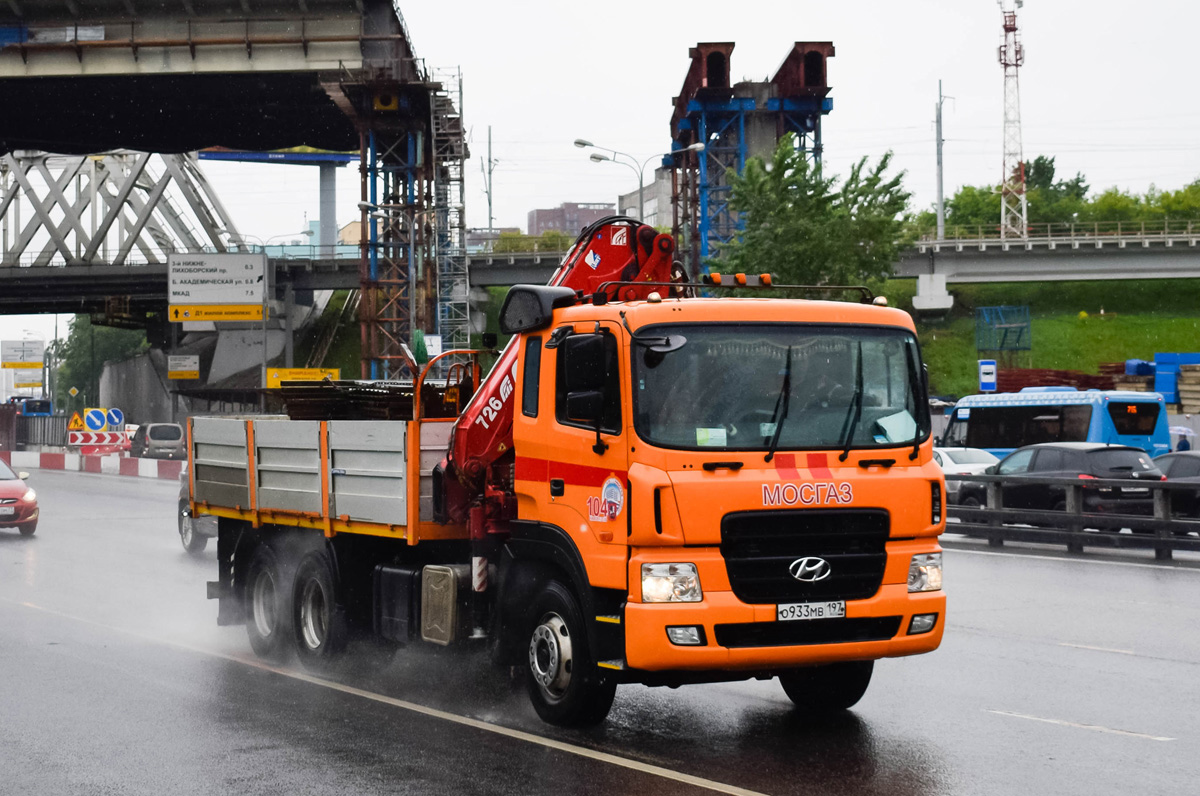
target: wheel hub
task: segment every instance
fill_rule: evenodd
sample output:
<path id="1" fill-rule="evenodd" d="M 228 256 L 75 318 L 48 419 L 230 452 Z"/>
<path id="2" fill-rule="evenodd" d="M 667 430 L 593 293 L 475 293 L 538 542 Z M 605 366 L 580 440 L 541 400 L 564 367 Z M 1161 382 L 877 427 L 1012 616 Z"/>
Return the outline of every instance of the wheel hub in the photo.
<path id="1" fill-rule="evenodd" d="M 325 643 L 328 636 L 328 624 L 327 605 L 324 592 L 319 583 L 311 580 L 305 586 L 302 595 L 300 609 L 301 631 L 305 645 L 311 650 L 317 650 Z"/>
<path id="2" fill-rule="evenodd" d="M 571 640 L 565 623 L 559 616 L 552 614 L 543 619 L 532 633 L 529 649 L 529 662 L 530 670 L 536 682 L 549 694 L 556 695 L 563 693 L 569 685 L 571 676 L 572 652 Z"/>
<path id="3" fill-rule="evenodd" d="M 259 572 L 254 582 L 252 596 L 252 611 L 255 628 L 259 635 L 265 638 L 269 638 L 274 631 L 276 623 L 276 615 L 275 585 L 272 575 L 264 570 Z"/>

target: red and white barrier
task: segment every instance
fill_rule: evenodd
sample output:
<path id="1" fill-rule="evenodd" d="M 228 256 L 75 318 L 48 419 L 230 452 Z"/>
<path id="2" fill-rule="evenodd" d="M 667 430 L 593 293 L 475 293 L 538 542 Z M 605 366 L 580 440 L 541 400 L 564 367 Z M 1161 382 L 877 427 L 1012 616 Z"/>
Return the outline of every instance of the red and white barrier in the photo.
<path id="1" fill-rule="evenodd" d="M 135 459 L 115 454 L 98 456 L 69 453 L 55 453 L 15 451 L 0 451 L 0 459 L 16 470 L 43 469 L 77 471 L 91 473 L 162 479 L 177 479 L 184 463 L 178 460 Z"/>

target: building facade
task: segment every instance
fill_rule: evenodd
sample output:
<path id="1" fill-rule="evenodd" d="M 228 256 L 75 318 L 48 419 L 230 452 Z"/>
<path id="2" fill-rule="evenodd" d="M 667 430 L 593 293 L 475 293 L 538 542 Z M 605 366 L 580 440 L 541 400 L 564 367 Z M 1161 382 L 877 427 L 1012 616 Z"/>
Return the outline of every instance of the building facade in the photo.
<path id="1" fill-rule="evenodd" d="M 531 210 L 528 214 L 528 235 L 539 236 L 547 230 L 559 230 L 575 236 L 585 227 L 605 217 L 616 214 L 616 206 L 611 203 L 577 203 L 565 202 L 556 208 Z"/>

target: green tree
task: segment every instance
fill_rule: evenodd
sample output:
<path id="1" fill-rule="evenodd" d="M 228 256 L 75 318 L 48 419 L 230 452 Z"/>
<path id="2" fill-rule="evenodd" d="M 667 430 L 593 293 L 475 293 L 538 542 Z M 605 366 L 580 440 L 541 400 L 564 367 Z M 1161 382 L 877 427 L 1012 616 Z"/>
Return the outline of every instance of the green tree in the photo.
<path id="1" fill-rule="evenodd" d="M 566 232 L 558 230 L 546 230 L 538 237 L 511 232 L 502 232 L 492 250 L 497 253 L 513 253 L 537 251 L 542 252 L 565 252 L 570 248 L 575 238 Z"/>
<path id="2" fill-rule="evenodd" d="M 132 330 L 93 325 L 88 315 L 76 315 L 71 322 L 67 339 L 61 350 L 61 360 L 57 371 L 58 399 L 65 406 L 67 391 L 73 386 L 81 392 L 75 400 L 75 406 L 96 406 L 99 399 L 97 392 L 100 376 L 104 362 L 126 359 L 150 348 L 143 330 Z"/>
<path id="3" fill-rule="evenodd" d="M 885 154 L 873 168 L 864 157 L 853 166 L 844 181 L 826 176 L 819 165 L 811 163 L 790 135 L 781 140 L 769 164 L 758 158 L 749 159 L 741 175 L 731 178 L 731 207 L 743 215 L 745 227 L 740 237 L 721 247 L 721 270 L 751 273 L 771 271 L 783 282 L 807 284 L 856 284 L 886 278 L 898 256 L 903 217 L 910 194 L 902 188 L 903 173 L 887 176 L 892 153 Z"/>

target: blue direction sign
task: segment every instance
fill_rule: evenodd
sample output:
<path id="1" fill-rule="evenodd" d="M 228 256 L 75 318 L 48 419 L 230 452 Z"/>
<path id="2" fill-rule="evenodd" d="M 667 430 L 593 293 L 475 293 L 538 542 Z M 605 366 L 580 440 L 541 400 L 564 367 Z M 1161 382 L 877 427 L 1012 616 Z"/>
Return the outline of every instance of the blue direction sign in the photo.
<path id="1" fill-rule="evenodd" d="M 84 422 L 87 430 L 97 432 L 106 430 L 107 425 L 106 420 L 106 413 L 104 409 L 98 408 L 92 408 L 85 411 Z"/>
<path id="2" fill-rule="evenodd" d="M 979 360 L 979 388 L 980 392 L 995 392 L 997 389 L 997 365 L 996 360 Z"/>
<path id="3" fill-rule="evenodd" d="M 119 428 L 124 424 L 124 416 L 122 411 L 117 408 L 110 408 L 107 413 L 107 422 L 109 426 Z"/>

